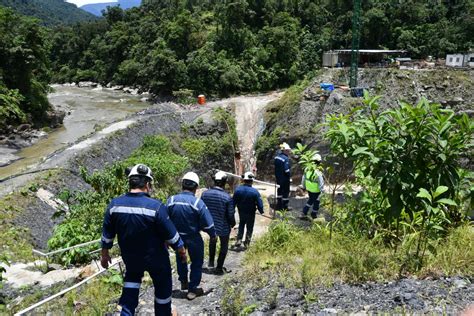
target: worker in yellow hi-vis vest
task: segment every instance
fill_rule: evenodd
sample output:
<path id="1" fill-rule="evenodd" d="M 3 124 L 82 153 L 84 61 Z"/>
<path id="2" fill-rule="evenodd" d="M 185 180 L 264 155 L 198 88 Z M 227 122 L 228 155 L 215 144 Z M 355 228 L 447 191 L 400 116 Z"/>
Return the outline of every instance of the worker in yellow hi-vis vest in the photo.
<path id="1" fill-rule="evenodd" d="M 312 160 L 315 163 L 317 167 L 315 168 L 306 169 L 302 180 L 302 184 L 303 188 L 308 192 L 309 198 L 306 204 L 303 209 L 303 213 L 302 218 L 306 219 L 311 205 L 313 209 L 311 213 L 311 216 L 314 220 L 318 215 L 320 204 L 320 196 L 324 189 L 324 181 L 322 172 L 318 168 L 322 160 L 320 155 L 316 153 L 313 155 Z"/>

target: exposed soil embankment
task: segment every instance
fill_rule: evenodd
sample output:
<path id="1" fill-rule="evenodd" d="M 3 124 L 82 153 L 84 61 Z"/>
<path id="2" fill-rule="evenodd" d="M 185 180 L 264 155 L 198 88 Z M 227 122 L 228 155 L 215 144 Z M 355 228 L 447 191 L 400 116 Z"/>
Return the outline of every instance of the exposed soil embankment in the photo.
<path id="1" fill-rule="evenodd" d="M 272 160 L 279 142 L 286 141 L 292 146 L 299 142 L 316 146 L 324 155 L 329 149 L 322 139 L 323 130 L 316 126 L 323 122 L 326 115 L 336 113 L 345 114 L 355 107 L 361 105 L 361 99 L 352 97 L 349 90 L 338 88 L 338 85 L 346 85 L 348 81 L 348 69 L 324 69 L 301 91 L 294 91 L 289 101 L 283 104 L 277 102 L 267 108 L 265 116 L 266 129 L 263 136 L 267 138 L 258 149 L 258 169 L 268 177 L 272 177 L 273 171 Z M 410 103 L 416 103 L 423 97 L 432 102 L 438 102 L 444 107 L 453 109 L 457 113 L 467 113 L 471 118 L 474 114 L 474 70 L 453 70 L 447 69 L 425 70 L 373 69 L 360 69 L 359 74 L 359 86 L 368 90 L 371 95 L 380 95 L 379 103 L 383 109 L 397 106 L 399 101 L 404 101 Z M 324 82 L 336 84 L 336 89 L 329 93 L 320 89 L 320 84 Z"/>

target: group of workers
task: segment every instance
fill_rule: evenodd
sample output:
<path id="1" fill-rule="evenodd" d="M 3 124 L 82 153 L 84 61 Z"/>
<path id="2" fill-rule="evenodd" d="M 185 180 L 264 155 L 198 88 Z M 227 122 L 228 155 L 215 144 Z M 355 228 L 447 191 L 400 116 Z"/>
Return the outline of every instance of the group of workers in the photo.
<path id="1" fill-rule="evenodd" d="M 177 270 L 182 291 L 187 291 L 186 296 L 190 301 L 205 293 L 199 286 L 201 281 L 204 261 L 204 242 L 199 232 L 203 231 L 209 235 L 209 259 L 208 266 L 216 275 L 222 275 L 229 271 L 223 266 L 228 251 L 231 230 L 236 225 L 235 206 L 239 212 L 239 224 L 235 247 L 246 249 L 249 245 L 252 237 L 256 211 L 263 215 L 264 210 L 261 194 L 252 186 L 255 175 L 251 172 L 246 172 L 242 177 L 243 183 L 235 191 L 232 197 L 225 190 L 227 174 L 219 170 L 214 176 L 214 186 L 203 192 L 200 199 L 196 195 L 199 184 L 199 176 L 193 172 L 187 172 L 181 180 L 182 192 L 170 197 L 165 204 L 158 200 L 150 197 L 154 180 L 151 169 L 142 163 L 126 169 L 129 186 L 129 192 L 112 200 L 106 208 L 103 225 L 101 263 L 102 267 L 107 268 L 111 262 L 109 250 L 113 245 L 113 240 L 117 236 L 122 258 L 126 268 L 122 294 L 118 304 L 122 306 L 121 315 L 134 315 L 138 302 L 139 292 L 144 272 L 148 272 L 154 284 L 155 294 L 154 306 L 156 315 L 171 315 L 172 273 L 168 247 L 175 249 Z M 284 142 L 275 158 L 275 172 L 278 188 L 278 209 L 288 208 L 291 177 L 289 155 L 292 149 Z M 313 206 L 312 218 L 316 217 L 319 206 L 319 195 L 323 186 L 321 173 L 316 172 L 304 172 L 303 185 L 311 195 L 303 211 L 305 217 L 310 207 Z M 216 265 L 215 260 L 218 238 L 221 243 Z M 188 268 L 188 254 L 191 261 L 189 272 Z M 314 159 L 319 163 L 321 159 L 320 155 Z"/>
<path id="2" fill-rule="evenodd" d="M 187 291 L 186 297 L 191 300 L 205 293 L 199 286 L 201 281 L 204 258 L 204 243 L 200 233 L 202 230 L 209 235 L 209 266 L 217 276 L 228 272 L 223 265 L 228 251 L 231 229 L 236 225 L 234 207 L 238 208 L 240 218 L 236 246 L 241 248 L 245 230 L 244 250 L 251 242 L 256 210 L 263 214 L 263 204 L 259 191 L 252 187 L 254 176 L 253 172 L 247 172 L 242 176 L 243 184 L 236 189 L 232 198 L 225 190 L 227 174 L 221 171 L 214 175 L 214 187 L 206 190 L 199 199 L 195 194 L 199 186 L 199 176 L 193 172 L 186 173 L 181 180 L 182 192 L 170 197 L 165 204 L 150 197 L 154 179 L 150 168 L 142 163 L 126 169 L 129 185 L 129 192 L 112 200 L 105 211 L 101 242 L 102 246 L 101 266 L 107 269 L 111 260 L 109 250 L 113 245 L 113 239 L 117 236 L 122 258 L 126 268 L 122 294 L 118 304 L 122 306 L 121 315 L 134 315 L 138 302 L 139 292 L 144 271 L 148 272 L 153 281 L 155 292 L 155 315 L 171 315 L 172 277 L 168 246 L 175 250 L 177 270 L 182 291 Z M 221 241 L 216 267 L 215 262 L 217 239 Z M 190 271 L 188 271 L 188 254 L 191 260 Z"/>
<path id="3" fill-rule="evenodd" d="M 301 188 L 308 192 L 309 198 L 304 207 L 300 219 L 307 219 L 308 211 L 312 206 L 311 218 L 315 219 L 317 217 L 320 206 L 320 196 L 324 189 L 324 182 L 323 175 L 319 167 L 322 159 L 321 154 L 315 153 L 310 157 L 315 167 L 304 169 Z M 289 205 L 289 198 L 291 178 L 291 165 L 289 156 L 292 150 L 290 146 L 286 143 L 282 143 L 278 152 L 274 159 L 275 174 L 276 182 L 279 186 L 277 190 L 277 210 L 290 209 Z"/>

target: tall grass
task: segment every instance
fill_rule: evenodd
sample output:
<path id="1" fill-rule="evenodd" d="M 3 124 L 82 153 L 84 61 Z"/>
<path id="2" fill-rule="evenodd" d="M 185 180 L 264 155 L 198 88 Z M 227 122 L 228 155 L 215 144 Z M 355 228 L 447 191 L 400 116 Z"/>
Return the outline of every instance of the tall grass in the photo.
<path id="1" fill-rule="evenodd" d="M 400 266 L 405 258 L 404 248 L 396 250 L 387 246 L 381 242 L 360 237 L 353 237 L 345 235 L 340 232 L 333 232 L 331 238 L 329 230 L 326 226 L 316 223 L 308 230 L 303 230 L 287 221 L 281 221 L 273 224 L 267 233 L 250 248 L 245 259 L 246 273 L 257 287 L 271 278 L 277 278 L 283 285 L 301 287 L 305 289 L 317 284 L 323 284 L 328 285 L 338 281 L 353 283 L 393 280 L 399 277 Z M 428 254 L 425 269 L 411 273 L 422 276 L 434 271 L 438 274 L 448 275 L 459 274 L 473 274 L 474 254 L 473 246 L 474 234 L 472 227 L 464 226 L 452 231 L 448 238 L 436 246 L 437 251 Z"/>

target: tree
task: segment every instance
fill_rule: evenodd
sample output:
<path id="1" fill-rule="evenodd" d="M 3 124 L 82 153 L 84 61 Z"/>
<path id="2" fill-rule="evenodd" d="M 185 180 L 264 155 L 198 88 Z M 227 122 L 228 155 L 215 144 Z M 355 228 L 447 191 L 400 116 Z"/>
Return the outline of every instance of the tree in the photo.
<path id="1" fill-rule="evenodd" d="M 48 50 L 49 44 L 47 41 L 44 29 L 39 25 L 37 20 L 20 16 L 16 14 L 10 9 L 4 9 L 0 7 L 0 83 L 4 86 L 3 91 L 4 95 L 3 102 L 12 102 L 12 110 L 18 105 L 22 112 L 30 115 L 30 120 L 39 123 L 45 119 L 46 112 L 50 107 L 46 95 L 48 91 L 49 75 Z M 23 116 L 17 113 L 16 118 Z M 4 89 L 15 90 L 10 92 Z"/>

